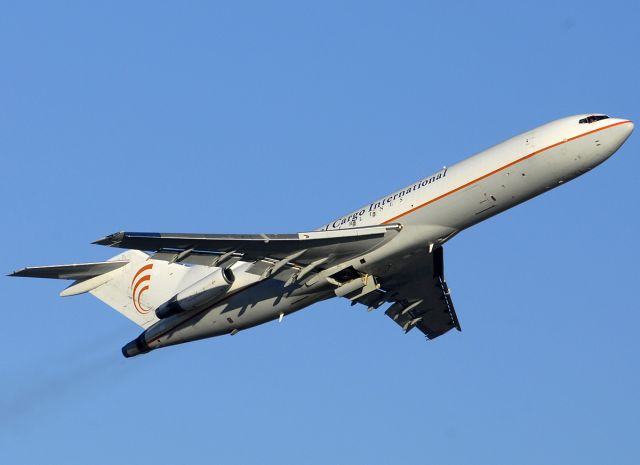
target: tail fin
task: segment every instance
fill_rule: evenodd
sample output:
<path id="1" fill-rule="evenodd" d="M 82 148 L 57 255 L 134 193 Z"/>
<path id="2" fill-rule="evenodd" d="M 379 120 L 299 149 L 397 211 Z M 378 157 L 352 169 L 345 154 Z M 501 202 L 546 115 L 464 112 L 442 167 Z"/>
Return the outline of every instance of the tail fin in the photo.
<path id="1" fill-rule="evenodd" d="M 128 250 L 104 262 L 27 268 L 14 272 L 10 276 L 38 277 L 64 279 L 75 279 L 74 283 L 61 292 L 61 296 L 71 296 L 88 292 L 104 302 L 141 327 L 146 328 L 158 321 L 154 310 L 173 296 L 189 268 L 182 265 L 152 259 L 146 254 L 137 250 Z"/>
<path id="2" fill-rule="evenodd" d="M 149 301 L 148 295 L 152 285 L 154 266 L 158 267 L 158 261 L 150 259 L 148 255 L 140 251 L 134 250 L 129 250 L 111 259 L 112 260 L 124 260 L 129 261 L 127 265 L 113 272 L 113 276 L 105 282 L 96 287 L 89 290 L 91 294 L 113 308 L 126 317 L 143 328 L 147 328 L 158 320 L 153 310 L 162 302 Z"/>

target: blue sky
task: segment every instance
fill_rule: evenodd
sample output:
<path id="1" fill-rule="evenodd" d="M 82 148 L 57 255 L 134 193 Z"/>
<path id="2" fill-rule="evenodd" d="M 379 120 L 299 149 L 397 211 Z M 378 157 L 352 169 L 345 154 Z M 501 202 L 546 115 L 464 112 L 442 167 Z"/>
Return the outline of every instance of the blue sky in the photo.
<path id="1" fill-rule="evenodd" d="M 4 268 L 107 259 L 111 252 L 89 242 L 117 230 L 208 232 L 293 232 L 315 227 L 513 135 L 559 117 L 590 111 L 639 120 L 638 8 L 635 2 L 325 2 L 107 2 L 18 2 L 2 4 L 0 20 L 0 151 L 3 163 L 0 197 Z M 463 329 L 428 343 L 417 333 L 404 334 L 385 316 L 335 299 L 239 335 L 196 342 L 125 361 L 119 348 L 140 333 L 136 326 L 90 296 L 60 299 L 61 282 L 0 278 L 3 303 L 0 349 L 0 462 L 13 464 L 213 463 L 236 464 L 378 464 L 401 463 L 637 464 L 640 409 L 638 267 L 639 262 L 637 201 L 639 140 L 637 133 L 605 164 L 577 180 L 460 234 L 445 247 L 446 271 Z"/>

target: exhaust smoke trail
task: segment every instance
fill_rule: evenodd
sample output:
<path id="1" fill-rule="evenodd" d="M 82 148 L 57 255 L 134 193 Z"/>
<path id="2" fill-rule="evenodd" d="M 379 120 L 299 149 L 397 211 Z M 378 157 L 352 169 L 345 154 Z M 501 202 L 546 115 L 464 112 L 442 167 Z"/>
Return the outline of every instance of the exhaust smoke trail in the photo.
<path id="1" fill-rule="evenodd" d="M 0 429 L 13 429 L 20 420 L 25 420 L 33 413 L 38 413 L 53 406 L 58 402 L 81 391 L 85 397 L 88 391 L 106 385 L 100 381 L 106 380 L 120 382 L 133 370 L 125 370 L 126 360 L 122 357 L 118 344 L 114 345 L 114 334 L 104 334 L 92 341 L 90 346 L 85 345 L 65 354 L 58 354 L 55 358 L 38 360 L 21 372 L 3 375 L 7 389 L 0 398 Z"/>

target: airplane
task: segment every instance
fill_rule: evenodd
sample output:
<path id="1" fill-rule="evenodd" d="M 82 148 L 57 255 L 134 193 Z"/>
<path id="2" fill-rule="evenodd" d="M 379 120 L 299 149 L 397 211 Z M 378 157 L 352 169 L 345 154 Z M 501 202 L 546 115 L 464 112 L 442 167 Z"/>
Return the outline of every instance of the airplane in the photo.
<path id="1" fill-rule="evenodd" d="M 93 243 L 127 250 L 103 262 L 23 268 L 9 275 L 74 280 L 60 293 L 61 297 L 91 293 L 145 330 L 121 349 L 124 357 L 133 357 L 163 347 L 237 332 L 283 317 L 325 299 L 340 297 L 373 310 L 390 303 L 385 312 L 406 333 L 416 328 L 431 340 L 451 330 L 461 328 L 444 275 L 443 245 L 461 231 L 584 174 L 613 155 L 633 132 L 633 121 L 598 114 L 584 114 L 559 119 L 516 136 L 449 167 L 443 169 L 311 231 L 294 234 L 219 234 L 116 232 Z"/>

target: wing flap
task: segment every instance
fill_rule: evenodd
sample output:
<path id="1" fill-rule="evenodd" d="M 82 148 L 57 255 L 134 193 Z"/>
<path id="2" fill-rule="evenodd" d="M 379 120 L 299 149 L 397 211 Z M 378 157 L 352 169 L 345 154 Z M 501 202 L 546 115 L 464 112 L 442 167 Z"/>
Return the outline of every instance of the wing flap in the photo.
<path id="1" fill-rule="evenodd" d="M 444 278 L 444 265 L 443 250 L 441 246 L 430 253 L 425 249 L 417 251 L 410 258 L 406 258 L 386 276 L 379 276 L 381 289 L 354 301 L 368 306 L 371 311 L 386 302 L 393 304 L 384 312 L 406 332 L 416 328 L 423 333 L 430 339 L 436 338 L 454 328 L 461 330 L 448 287 Z"/>
<path id="2" fill-rule="evenodd" d="M 389 279 L 383 282 L 383 286 L 395 303 L 384 312 L 407 332 L 414 328 L 418 329 L 430 339 L 436 338 L 454 328 L 461 330 L 448 287 L 444 278 L 444 265 L 443 250 L 441 246 L 429 254 L 426 250 L 415 255 L 406 265 L 403 270 Z"/>

